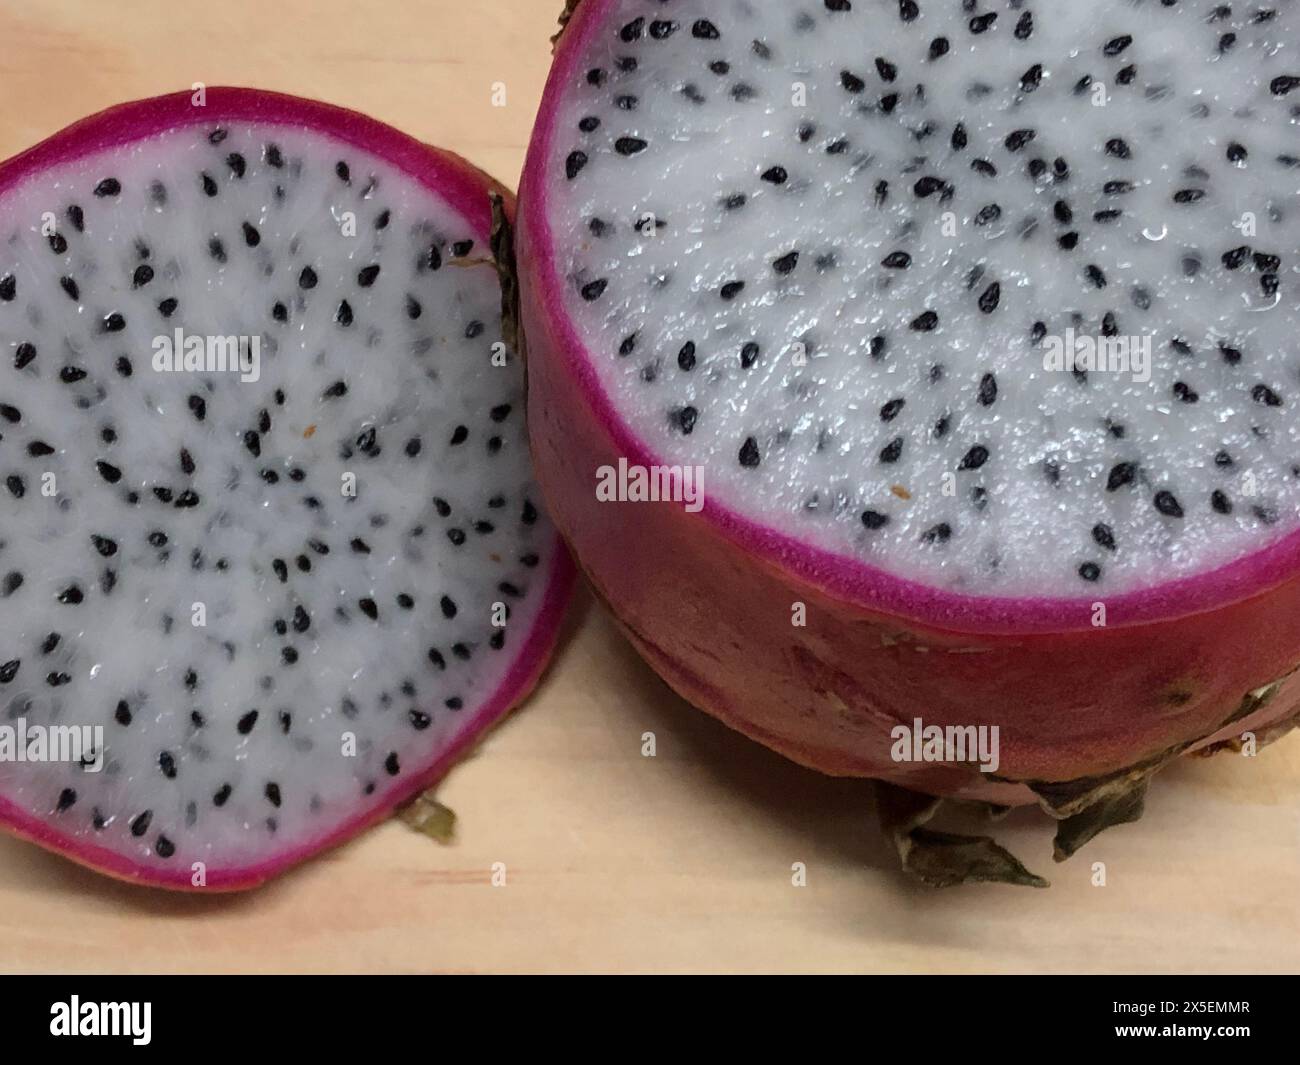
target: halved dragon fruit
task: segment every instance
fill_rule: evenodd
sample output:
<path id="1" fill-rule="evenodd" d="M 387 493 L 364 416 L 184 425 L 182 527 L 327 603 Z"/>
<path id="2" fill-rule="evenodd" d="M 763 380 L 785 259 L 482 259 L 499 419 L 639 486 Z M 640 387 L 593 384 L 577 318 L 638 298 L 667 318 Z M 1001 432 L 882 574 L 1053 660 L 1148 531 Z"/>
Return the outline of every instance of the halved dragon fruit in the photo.
<path id="1" fill-rule="evenodd" d="M 124 105 L 82 121 L 0 167 L 0 821 L 21 835 L 116 876 L 166 887 L 246 888 L 365 826 L 430 784 L 534 685 L 552 647 L 571 583 L 571 563 L 539 506 L 526 449 L 521 364 L 503 341 L 500 285 L 490 250 L 493 182 L 461 160 L 354 113 L 277 94 L 210 89 Z"/>
<path id="2" fill-rule="evenodd" d="M 879 778 L 922 793 L 1013 803 L 1037 799 L 1060 819 L 1058 858 L 1108 824 L 1137 817 L 1147 777 L 1180 751 L 1272 735 L 1297 713 L 1300 658 L 1300 271 L 1300 4 L 1194 0 L 1005 0 L 584 0 L 569 5 L 522 185 L 518 260 L 538 474 L 561 530 L 646 659 L 682 694 L 757 740 L 822 771 Z M 920 828 L 935 806 L 922 798 L 891 820 L 910 866 L 933 880 L 1027 876 L 1001 850 Z M 1000 764 L 988 773 L 959 758 L 913 759 L 898 729 L 1000 729 Z"/>

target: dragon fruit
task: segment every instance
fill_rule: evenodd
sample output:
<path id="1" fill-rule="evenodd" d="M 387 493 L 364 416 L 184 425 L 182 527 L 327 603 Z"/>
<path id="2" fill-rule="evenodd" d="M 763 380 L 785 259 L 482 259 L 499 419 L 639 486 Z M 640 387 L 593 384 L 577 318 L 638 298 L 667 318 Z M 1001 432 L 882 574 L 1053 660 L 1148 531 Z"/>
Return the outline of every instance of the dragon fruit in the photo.
<path id="1" fill-rule="evenodd" d="M 1149 776 L 1181 752 L 1257 746 L 1295 723 L 1300 690 L 1300 352 L 1300 195 L 1300 5 L 1179 0 L 802 0 L 586 0 L 568 5 L 520 192 L 517 255 L 535 458 L 552 513 L 592 581 L 646 659 L 681 694 L 734 727 L 808 767 L 881 780 L 880 808 L 908 868 L 935 884 L 986 878 L 1042 883 L 993 842 L 925 828 L 943 797 L 1004 806 L 1036 801 L 1059 820 L 1055 857 L 1065 858 L 1106 826 L 1138 817 Z M 898 729 L 999 730 L 997 767 L 959 757 L 911 758 Z"/>
<path id="2" fill-rule="evenodd" d="M 573 572 L 533 485 L 523 421 L 523 373 L 502 332 L 501 287 L 491 253 L 494 193 L 500 218 L 512 207 L 495 184 L 461 160 L 352 112 L 276 94 L 214 88 L 123 105 L 80 122 L 0 167 L 0 821 L 18 834 L 120 878 L 171 888 L 235 889 L 254 885 L 368 825 L 430 785 L 534 685 L 555 640 Z"/>

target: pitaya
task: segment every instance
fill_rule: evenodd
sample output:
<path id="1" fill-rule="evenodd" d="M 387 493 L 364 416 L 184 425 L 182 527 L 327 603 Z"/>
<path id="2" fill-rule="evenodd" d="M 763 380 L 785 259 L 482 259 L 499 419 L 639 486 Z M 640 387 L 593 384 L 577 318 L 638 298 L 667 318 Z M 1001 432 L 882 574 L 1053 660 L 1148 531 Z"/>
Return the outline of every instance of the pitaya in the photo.
<path id="1" fill-rule="evenodd" d="M 350 835 L 428 786 L 534 685 L 554 642 L 573 573 L 534 488 L 523 422 L 523 372 L 502 333 L 501 289 L 490 249 L 494 192 L 501 215 L 511 207 L 496 185 L 463 161 L 352 112 L 272 93 L 216 88 L 123 105 L 80 122 L 0 167 L 0 821 L 20 835 L 124 879 L 167 887 L 245 888 Z"/>
<path id="2" fill-rule="evenodd" d="M 881 804 L 909 867 L 937 884 L 978 877 L 1039 883 L 996 845 L 923 829 L 939 795 L 1005 805 L 1038 800 L 1059 819 L 1058 860 L 1107 825 L 1138 817 L 1148 776 L 1178 753 L 1268 739 L 1294 722 L 1300 694 L 1300 370 L 1300 184 L 1300 5 L 1179 0 L 800 0 L 585 0 L 569 4 L 523 180 L 517 241 L 534 453 L 552 513 L 596 587 L 648 661 L 681 694 L 743 732 L 809 767 L 886 781 Z M 898 733 L 920 727 L 1000 729 L 998 768 L 909 758 Z"/>

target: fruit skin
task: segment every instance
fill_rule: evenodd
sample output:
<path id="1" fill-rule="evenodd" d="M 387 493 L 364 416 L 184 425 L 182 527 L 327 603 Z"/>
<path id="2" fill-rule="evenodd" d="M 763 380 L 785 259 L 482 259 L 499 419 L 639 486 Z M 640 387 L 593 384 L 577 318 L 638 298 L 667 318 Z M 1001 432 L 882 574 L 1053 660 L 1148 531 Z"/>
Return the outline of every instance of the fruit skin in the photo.
<path id="1" fill-rule="evenodd" d="M 681 695 L 731 726 L 800 763 L 830 774 L 885 779 L 918 791 L 1011 804 L 1035 800 L 1028 786 L 993 780 L 972 767 L 892 761 L 890 730 L 897 725 L 1000 725 L 1001 761 L 996 776 L 1014 781 L 1065 781 L 1117 772 L 1181 744 L 1222 739 L 1284 720 L 1300 709 L 1300 673 L 1256 712 L 1224 729 L 1249 692 L 1284 677 L 1300 664 L 1300 533 L 1211 573 L 1112 598 L 976 598 L 919 586 L 852 560 L 814 549 L 749 521 L 708 497 L 698 514 L 669 503 L 598 502 L 595 490 L 598 467 L 663 463 L 628 428 L 603 393 L 581 340 L 563 312 L 565 294 L 547 223 L 548 161 L 558 100 L 576 79 L 585 45 L 603 25 L 610 0 L 584 0 L 560 39 L 521 184 L 517 250 L 529 378 L 530 431 L 540 484 L 554 519 L 592 582 L 646 660 Z M 806 604 L 806 627 L 791 624 L 794 604 Z M 1105 626 L 1094 626 L 1094 601 L 1105 606 Z"/>
<path id="2" fill-rule="evenodd" d="M 244 88 L 209 87 L 205 106 L 192 106 L 193 93 L 184 92 L 122 104 L 81 120 L 0 165 L 0 194 L 45 169 L 130 142 L 163 129 L 240 120 L 305 127 L 382 158 L 437 193 L 467 220 L 483 247 L 488 245 L 492 221 L 490 193 L 500 193 L 512 209 L 514 197 L 499 183 L 457 155 L 424 144 L 388 126 L 353 111 L 293 96 Z M 172 871 L 139 868 L 119 854 L 73 839 L 0 797 L 0 829 L 119 880 L 167 889 L 227 892 L 254 888 L 295 865 L 358 834 L 436 783 L 476 745 L 486 731 L 533 692 L 560 637 L 562 619 L 572 593 L 575 575 L 572 562 L 562 546 L 557 546 L 546 578 L 547 589 L 532 626 L 491 698 L 486 700 L 460 738 L 427 767 L 387 789 L 376 804 L 323 837 L 306 840 L 272 860 L 243 868 L 207 868 L 202 889 L 194 887 L 189 866 Z"/>

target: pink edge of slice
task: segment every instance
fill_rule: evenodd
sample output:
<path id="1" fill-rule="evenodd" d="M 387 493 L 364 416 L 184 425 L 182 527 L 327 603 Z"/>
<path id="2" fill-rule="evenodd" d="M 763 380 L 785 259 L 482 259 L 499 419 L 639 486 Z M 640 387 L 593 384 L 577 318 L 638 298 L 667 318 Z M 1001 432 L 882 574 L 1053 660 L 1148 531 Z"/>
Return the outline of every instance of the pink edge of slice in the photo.
<path id="1" fill-rule="evenodd" d="M 991 635 L 1063 633 L 1092 629 L 1091 604 L 1104 598 L 1111 629 L 1209 612 L 1265 592 L 1300 575 L 1300 529 L 1262 549 L 1209 572 L 1113 596 L 1039 597 L 1010 598 L 961 595 L 900 578 L 856 559 L 816 548 L 756 522 L 707 497 L 698 516 L 747 553 L 788 571 L 828 594 L 865 609 L 884 612 L 949 631 Z M 565 299 L 548 216 L 547 168 L 559 101 L 569 89 L 586 48 L 601 28 L 614 0 L 584 0 L 563 31 L 544 93 L 520 186 L 521 224 L 536 234 L 543 253 L 536 267 L 549 329 L 583 389 L 597 420 L 631 464 L 654 466 L 663 463 L 631 429 L 606 396 L 581 338 L 563 310 Z"/>
<path id="2" fill-rule="evenodd" d="M 348 109 L 282 94 L 247 88 L 206 88 L 206 106 L 193 107 L 189 91 L 119 105 L 83 119 L 0 165 L 0 194 L 40 171 L 176 128 L 218 121 L 245 121 L 311 130 L 373 155 L 399 169 L 446 202 L 467 220 L 477 237 L 487 243 L 492 219 L 488 191 L 505 188 L 464 159 L 416 140 L 387 125 Z M 396 808 L 436 783 L 476 744 L 483 734 L 531 694 L 548 666 L 574 586 L 577 571 L 557 532 L 543 600 L 519 653 L 497 687 L 454 742 L 427 767 L 385 791 L 352 818 L 331 831 L 269 861 L 250 866 L 207 870 L 203 891 L 230 892 L 256 887 L 291 867 L 336 846 L 386 818 Z M 0 823 L 13 835 L 104 874 L 129 883 L 179 890 L 192 890 L 192 873 L 187 867 L 169 871 L 142 868 L 112 849 L 81 843 L 0 796 Z"/>

